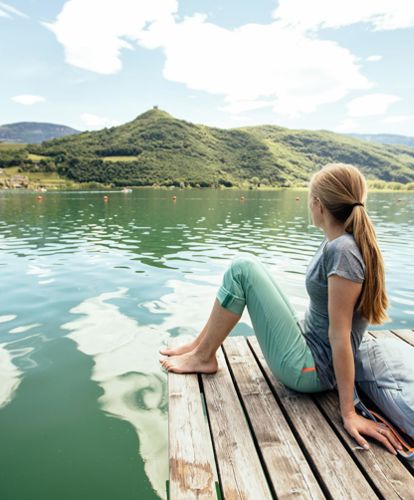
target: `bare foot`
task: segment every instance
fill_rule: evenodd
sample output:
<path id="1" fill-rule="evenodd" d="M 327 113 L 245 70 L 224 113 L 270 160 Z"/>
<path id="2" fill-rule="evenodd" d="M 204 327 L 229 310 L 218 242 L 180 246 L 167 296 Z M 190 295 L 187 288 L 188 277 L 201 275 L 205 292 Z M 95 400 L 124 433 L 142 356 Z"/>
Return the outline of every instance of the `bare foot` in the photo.
<path id="1" fill-rule="evenodd" d="M 174 348 L 163 348 L 159 350 L 160 353 L 164 355 L 171 356 L 183 354 L 189 352 L 193 350 L 198 346 L 199 342 L 196 338 L 193 341 Z"/>
<path id="2" fill-rule="evenodd" d="M 208 360 L 202 360 L 195 350 L 189 352 L 174 356 L 164 359 L 160 359 L 160 363 L 166 370 L 178 373 L 216 373 L 218 369 L 218 363 L 215 356 Z"/>

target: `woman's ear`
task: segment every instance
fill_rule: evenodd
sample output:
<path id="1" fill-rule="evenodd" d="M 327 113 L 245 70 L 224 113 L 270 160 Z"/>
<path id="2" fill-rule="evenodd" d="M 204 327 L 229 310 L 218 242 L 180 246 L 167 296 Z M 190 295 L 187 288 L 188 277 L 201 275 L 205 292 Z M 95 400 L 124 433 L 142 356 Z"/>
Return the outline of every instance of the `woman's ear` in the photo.
<path id="1" fill-rule="evenodd" d="M 317 197 L 315 197 L 315 201 L 317 204 L 319 210 L 322 215 L 323 212 L 323 206 L 319 198 Z"/>

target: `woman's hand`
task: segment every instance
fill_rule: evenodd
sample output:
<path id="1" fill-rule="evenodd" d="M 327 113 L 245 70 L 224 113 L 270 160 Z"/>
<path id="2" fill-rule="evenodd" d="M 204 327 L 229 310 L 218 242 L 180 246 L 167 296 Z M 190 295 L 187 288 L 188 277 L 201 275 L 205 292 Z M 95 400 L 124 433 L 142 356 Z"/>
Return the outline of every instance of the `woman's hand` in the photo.
<path id="1" fill-rule="evenodd" d="M 392 454 L 397 455 L 395 448 L 402 449 L 398 441 L 392 432 L 383 424 L 364 417 L 354 412 L 342 418 L 344 425 L 344 427 L 351 436 L 356 440 L 358 444 L 368 450 L 369 445 L 365 439 L 360 435 L 363 434 L 373 437 L 383 444 Z"/>

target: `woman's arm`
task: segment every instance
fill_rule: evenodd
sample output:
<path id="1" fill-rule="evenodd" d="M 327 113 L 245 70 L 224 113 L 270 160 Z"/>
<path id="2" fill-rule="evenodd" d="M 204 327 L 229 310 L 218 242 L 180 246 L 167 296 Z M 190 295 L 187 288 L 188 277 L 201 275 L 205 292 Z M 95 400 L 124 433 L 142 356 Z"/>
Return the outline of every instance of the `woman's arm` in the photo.
<path id="1" fill-rule="evenodd" d="M 382 434 L 378 433 L 379 424 L 357 414 L 353 404 L 353 391 L 355 375 L 355 367 L 351 341 L 352 319 L 355 305 L 362 288 L 362 283 L 355 282 L 336 275 L 331 275 L 328 279 L 328 303 L 329 325 L 329 338 L 332 350 L 334 370 L 339 394 L 341 414 L 345 429 L 362 447 L 369 448 L 368 442 L 360 434 L 367 434 L 381 442 L 391 453 L 396 454 L 395 448 L 401 448 L 397 440 L 390 431 L 386 431 Z"/>
<path id="2" fill-rule="evenodd" d="M 328 304 L 329 326 L 329 340 L 331 345 L 333 358 L 333 364 L 338 390 L 340 401 L 340 407 L 342 418 L 355 412 L 353 401 L 353 391 L 355 375 L 354 358 L 351 341 L 352 319 L 355 305 L 362 288 L 362 283 L 358 283 L 335 275 L 328 277 Z"/>
<path id="3" fill-rule="evenodd" d="M 354 359 L 351 342 L 348 336 L 347 332 L 330 331 L 330 342 L 332 350 L 334 371 L 338 389 L 340 404 L 340 410 L 343 419 L 356 412 L 353 403 L 355 372 Z"/>

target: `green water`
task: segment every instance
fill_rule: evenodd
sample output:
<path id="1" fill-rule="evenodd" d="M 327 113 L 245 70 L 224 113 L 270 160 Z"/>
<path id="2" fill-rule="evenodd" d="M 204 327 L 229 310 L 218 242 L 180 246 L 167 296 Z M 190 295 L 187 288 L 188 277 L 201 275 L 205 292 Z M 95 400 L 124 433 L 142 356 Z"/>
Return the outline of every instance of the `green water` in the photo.
<path id="1" fill-rule="evenodd" d="M 312 226 L 307 210 L 307 193 L 303 191 L 253 192 L 206 190 L 163 190 L 141 189 L 127 194 L 119 192 L 46 192 L 40 202 L 34 192 L 0 192 L 0 443 L 0 500 L 116 500 L 165 498 L 165 482 L 168 477 L 167 434 L 167 375 L 159 366 L 158 350 L 171 335 L 195 336 L 205 323 L 223 274 L 232 257 L 241 252 L 254 253 L 270 266 L 297 310 L 303 315 L 308 302 L 304 282 L 306 266 L 323 237 L 321 230 Z M 371 193 L 367 209 L 374 222 L 386 265 L 386 283 L 391 305 L 389 312 L 392 321 L 383 327 L 414 328 L 414 193 Z M 247 310 L 231 335 L 253 335 Z M 109 202 L 103 202 L 103 194 L 109 194 Z"/>

